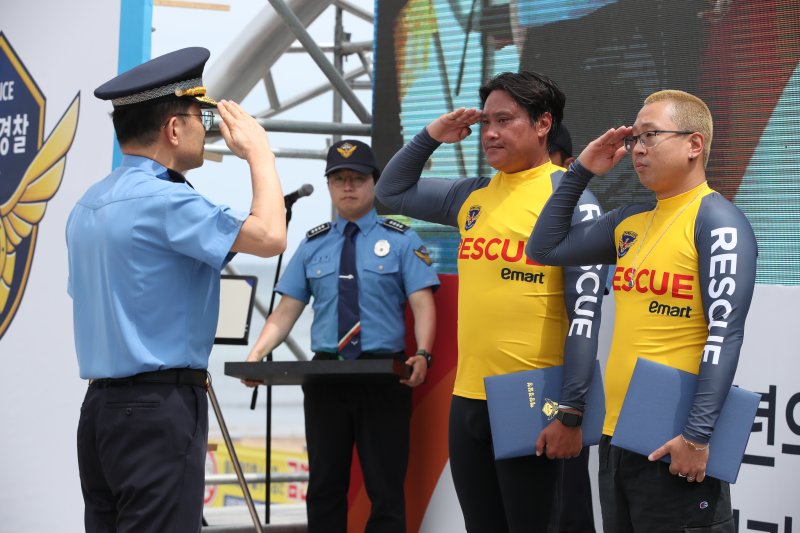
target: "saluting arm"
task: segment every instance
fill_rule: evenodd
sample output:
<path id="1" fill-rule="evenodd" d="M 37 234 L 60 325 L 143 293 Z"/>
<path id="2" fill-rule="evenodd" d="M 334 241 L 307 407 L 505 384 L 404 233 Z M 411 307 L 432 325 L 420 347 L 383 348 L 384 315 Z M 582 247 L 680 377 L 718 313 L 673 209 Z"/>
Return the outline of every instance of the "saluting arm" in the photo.
<path id="1" fill-rule="evenodd" d="M 543 208 L 526 246 L 526 255 L 536 262 L 547 265 L 568 266 L 587 264 L 612 264 L 616 262 L 614 239 L 614 232 L 617 211 L 598 217 L 574 217 L 576 208 L 580 199 L 593 175 L 576 160 L 561 179 L 560 183 Z"/>
<path id="2" fill-rule="evenodd" d="M 220 101 L 218 107 L 221 118 L 220 131 L 228 147 L 239 157 L 246 160 L 250 168 L 253 196 L 250 215 L 244 222 L 231 248 L 231 252 L 242 252 L 264 257 L 270 257 L 282 253 L 286 246 L 286 230 L 285 213 L 282 192 L 275 164 L 275 159 L 263 128 L 235 102 Z"/>
<path id="3" fill-rule="evenodd" d="M 395 212 L 418 219 L 456 227 L 458 213 L 462 205 L 471 192 L 487 184 L 489 179 L 462 178 L 458 179 L 428 178 L 420 179 L 425 163 L 441 143 L 432 138 L 427 129 L 423 129 L 409 143 L 396 153 L 387 165 L 378 182 L 375 190 L 378 200 Z"/>

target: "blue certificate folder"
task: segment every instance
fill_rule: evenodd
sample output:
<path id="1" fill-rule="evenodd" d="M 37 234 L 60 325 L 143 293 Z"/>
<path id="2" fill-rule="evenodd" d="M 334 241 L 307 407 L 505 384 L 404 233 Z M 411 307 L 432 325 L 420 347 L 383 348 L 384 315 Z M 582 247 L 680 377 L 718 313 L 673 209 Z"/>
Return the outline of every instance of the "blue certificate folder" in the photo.
<path id="1" fill-rule="evenodd" d="M 683 431 L 696 391 L 697 375 L 640 358 L 637 362 L 610 444 L 644 455 L 648 455 Z M 731 387 L 716 423 L 710 442 L 709 459 L 706 470 L 707 475 L 732 483 L 736 481 L 757 409 L 762 395 L 736 387 Z M 662 460 L 669 462 L 671 457 L 666 456 Z"/>
<path id="2" fill-rule="evenodd" d="M 563 378 L 563 366 L 556 366 L 548 368 L 484 377 L 495 458 L 504 459 L 535 454 L 535 445 L 540 432 L 553 420 L 560 396 Z M 581 425 L 584 446 L 599 444 L 605 412 L 605 399 L 599 362 L 596 361 L 593 379 L 588 392 L 586 407 Z"/>

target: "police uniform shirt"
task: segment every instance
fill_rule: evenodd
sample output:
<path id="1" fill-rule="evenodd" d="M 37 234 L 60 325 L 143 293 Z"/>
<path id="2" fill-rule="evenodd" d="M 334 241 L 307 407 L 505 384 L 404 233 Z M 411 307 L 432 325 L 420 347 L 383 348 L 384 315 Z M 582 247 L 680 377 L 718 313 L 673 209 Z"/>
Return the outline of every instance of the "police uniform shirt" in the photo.
<path id="1" fill-rule="evenodd" d="M 220 271 L 247 214 L 211 202 L 187 185 L 168 181 L 165 166 L 144 157 L 124 155 L 121 166 L 88 190 L 73 209 L 67 222 L 66 235 L 69 252 L 69 271 L 68 290 L 73 299 L 75 341 L 81 377 L 85 379 L 127 377 L 141 372 L 173 368 L 206 368 L 218 320 Z"/>
<path id="2" fill-rule="evenodd" d="M 402 225 L 378 217 L 374 209 L 356 222 L 359 228 L 356 244 L 356 258 L 359 288 L 359 305 L 361 325 L 362 352 L 386 353 L 401 352 L 405 346 L 404 308 L 408 296 L 417 291 L 439 285 L 438 278 L 421 240 L 414 232 Z M 344 229 L 348 221 L 339 216 L 327 230 L 323 229 L 317 233 L 312 230 L 296 251 L 275 290 L 307 304 L 313 295 L 314 316 L 311 331 L 311 347 L 314 352 L 337 353 L 338 335 L 337 309 L 339 263 L 344 240 Z"/>

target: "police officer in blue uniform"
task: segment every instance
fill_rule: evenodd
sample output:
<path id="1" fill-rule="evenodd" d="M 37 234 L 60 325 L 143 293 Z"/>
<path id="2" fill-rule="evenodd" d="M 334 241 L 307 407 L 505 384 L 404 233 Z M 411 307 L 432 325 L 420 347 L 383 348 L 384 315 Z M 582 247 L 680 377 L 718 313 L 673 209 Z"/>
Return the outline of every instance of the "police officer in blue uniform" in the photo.
<path id="1" fill-rule="evenodd" d="M 70 214 L 66 229 L 69 270 L 68 291 L 73 300 L 75 343 L 81 377 L 90 382 L 81 410 L 77 438 L 80 478 L 85 504 L 85 529 L 92 532 L 199 531 L 201 526 L 208 424 L 207 415 L 206 370 L 218 318 L 220 270 L 236 251 L 267 257 L 282 253 L 286 240 L 282 194 L 271 149 L 262 128 L 235 103 L 219 101 L 218 110 L 223 122 L 219 128 L 230 150 L 250 164 L 253 198 L 249 215 L 209 201 L 190 186 L 182 173 L 202 165 L 205 132 L 214 120 L 208 109 L 218 106 L 202 85 L 202 71 L 210 53 L 202 48 L 187 48 L 156 58 L 114 78 L 94 91 L 97 98 L 113 101 L 113 125 L 123 153 L 121 165 L 84 194 Z"/>
<path id="2" fill-rule="evenodd" d="M 413 369 L 408 380 L 359 385 L 323 384 L 304 386 L 304 410 L 310 474 L 306 500 L 309 532 L 345 532 L 347 528 L 347 496 L 353 446 L 356 446 L 372 508 L 366 532 L 406 532 L 403 484 L 408 460 L 411 388 L 424 382 L 435 333 L 435 310 L 432 292 L 439 282 L 428 253 L 418 236 L 406 226 L 394 220 L 377 217 L 374 207 L 374 184 L 380 174 L 369 146 L 353 139 L 335 143 L 328 152 L 326 173 L 331 199 L 339 214 L 334 221 L 312 228 L 295 253 L 275 290 L 283 296 L 246 360 L 257 362 L 284 340 L 312 296 L 314 315 L 310 343 L 316 359 L 393 358 L 403 360 Z M 404 308 L 407 300 L 415 317 L 415 342 L 419 350 L 411 358 L 404 354 Z M 253 387 L 258 382 L 244 382 Z"/>

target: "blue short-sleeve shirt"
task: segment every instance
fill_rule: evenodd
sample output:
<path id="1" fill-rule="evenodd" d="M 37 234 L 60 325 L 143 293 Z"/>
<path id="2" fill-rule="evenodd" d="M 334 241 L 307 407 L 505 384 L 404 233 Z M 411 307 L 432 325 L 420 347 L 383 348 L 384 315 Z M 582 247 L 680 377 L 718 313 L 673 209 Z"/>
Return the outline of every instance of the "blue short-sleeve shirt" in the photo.
<path id="1" fill-rule="evenodd" d="M 439 280 L 421 240 L 413 231 L 400 225 L 395 229 L 389 226 L 372 210 L 356 222 L 360 229 L 356 242 L 356 261 L 359 284 L 359 302 L 362 351 L 377 353 L 402 352 L 405 346 L 404 310 L 407 297 L 418 290 L 439 286 Z M 311 332 L 311 349 L 316 352 L 336 352 L 338 337 L 338 277 L 340 256 L 344 240 L 343 230 L 348 221 L 338 216 L 329 229 L 303 241 L 288 264 L 275 291 L 306 303 L 313 297 L 314 315 Z"/>
<path id="2" fill-rule="evenodd" d="M 69 257 L 68 291 L 73 299 L 75 342 L 81 377 L 90 379 L 124 377 L 143 372 L 172 368 L 206 368 L 215 333 L 218 316 L 220 272 L 247 214 L 213 203 L 186 184 L 168 182 L 165 166 L 144 157 L 125 155 L 119 168 L 89 189 L 74 207 L 67 222 L 66 235 Z"/>

